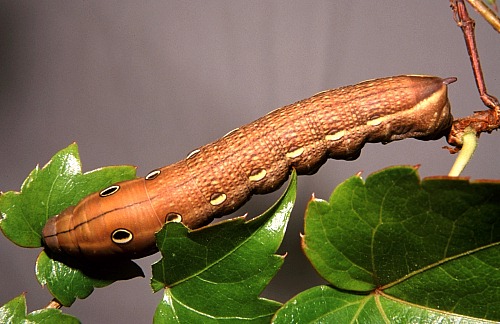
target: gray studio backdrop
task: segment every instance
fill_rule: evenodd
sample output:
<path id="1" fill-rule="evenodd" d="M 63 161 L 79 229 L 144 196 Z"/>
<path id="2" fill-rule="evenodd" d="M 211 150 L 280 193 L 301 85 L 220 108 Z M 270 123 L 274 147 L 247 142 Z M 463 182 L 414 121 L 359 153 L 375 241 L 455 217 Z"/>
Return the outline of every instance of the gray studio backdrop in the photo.
<path id="1" fill-rule="evenodd" d="M 124 1 L 0 1 L 0 191 L 18 190 L 25 177 L 37 163 L 44 164 L 56 152 L 74 141 L 78 142 L 85 172 L 104 165 L 131 164 L 139 166 L 138 174 L 143 176 L 150 170 L 182 159 L 192 149 L 212 141 L 234 128 L 258 118 L 273 109 L 312 95 L 322 90 L 377 77 L 402 74 L 427 74 L 459 77 L 459 82 L 449 86 L 454 116 L 464 116 L 482 107 L 477 96 L 461 32 L 452 19 L 448 0 L 389 1 Z M 373 144 L 366 146 L 360 158 L 354 162 L 330 161 L 314 176 L 299 178 L 298 200 L 280 253 L 288 252 L 284 267 L 263 295 L 283 302 L 302 290 L 322 282 L 302 255 L 299 243 L 305 205 L 313 191 L 317 197 L 327 198 L 336 184 L 359 171 L 365 175 L 384 167 L 397 164 L 420 164 L 422 176 L 446 174 L 454 159 L 442 148 L 446 141 L 430 142 L 408 140 L 387 145 Z M 162 293 L 152 294 L 149 286 L 150 264 L 157 259 L 156 255 L 140 261 L 148 277 L 114 284 L 108 288 L 98 289 L 86 300 L 79 300 L 67 311 L 87 323 L 149 323 Z M 35 259 L 39 251 L 18 248 L 1 236 L 0 241 L 0 305 L 26 290 L 29 311 L 44 306 L 51 298 L 48 292 L 38 286 L 34 274 Z M 478 42 L 489 90 L 498 95 L 500 37 L 470 9 L 478 24 Z M 464 173 L 474 178 L 498 178 L 498 133 L 482 138 L 476 158 Z M 278 195 L 253 198 L 238 214 L 256 215 L 271 205 Z"/>

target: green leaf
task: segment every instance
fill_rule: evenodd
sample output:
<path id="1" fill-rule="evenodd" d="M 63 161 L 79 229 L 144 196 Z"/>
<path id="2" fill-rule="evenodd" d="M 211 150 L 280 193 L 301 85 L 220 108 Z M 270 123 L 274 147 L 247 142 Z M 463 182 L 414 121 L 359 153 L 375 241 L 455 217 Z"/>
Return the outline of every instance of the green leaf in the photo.
<path id="1" fill-rule="evenodd" d="M 337 187 L 330 198 L 329 202 L 318 200 L 311 201 L 306 212 L 305 233 L 303 240 L 304 251 L 319 274 L 335 286 L 358 295 L 362 293 L 384 297 L 388 302 L 379 304 L 380 313 L 388 311 L 382 306 L 396 304 L 404 314 L 406 307 L 426 308 L 429 313 L 436 310 L 494 321 L 500 321 L 500 198 L 500 182 L 475 182 L 454 178 L 428 178 L 420 181 L 416 169 L 409 167 L 394 167 L 372 174 L 363 182 L 359 176 L 352 177 Z"/>
<path id="2" fill-rule="evenodd" d="M 131 261 L 123 264 L 113 264 L 109 265 L 105 264 L 88 264 L 82 263 L 77 266 L 71 266 L 56 260 L 50 258 L 46 253 L 42 251 L 37 259 L 35 272 L 38 280 L 41 285 L 46 286 L 54 297 L 63 305 L 69 307 L 78 298 L 83 299 L 89 296 L 93 292 L 94 288 L 104 287 L 118 280 L 128 279 L 139 276 L 143 276 L 142 271 L 138 265 Z M 107 269 L 108 265 L 112 269 Z"/>
<path id="3" fill-rule="evenodd" d="M 135 167 L 127 166 L 106 167 L 82 174 L 77 144 L 73 144 L 55 154 L 49 162 L 41 169 L 37 166 L 29 175 L 21 186 L 20 192 L 9 191 L 0 195 L 0 228 L 6 237 L 17 245 L 24 247 L 42 247 L 41 235 L 42 230 L 48 218 L 57 214 L 67 207 L 76 204 L 84 197 L 91 193 L 102 189 L 116 182 L 135 178 Z"/>
<path id="4" fill-rule="evenodd" d="M 44 309 L 35 311 L 29 314 L 26 314 L 26 300 L 24 294 L 13 299 L 0 308 L 0 323 L 41 323 L 39 324 L 60 323 L 67 324 L 80 323 L 79 319 L 63 313 L 58 309 Z"/>
<path id="5" fill-rule="evenodd" d="M 165 287 L 164 297 L 157 309 L 154 319 L 155 323 L 204 323 L 226 321 L 269 322 L 273 314 L 280 307 L 279 303 L 258 297 L 262 291 L 282 265 L 284 257 L 274 254 L 281 243 L 295 199 L 296 191 L 296 174 L 293 172 L 288 188 L 278 202 L 261 216 L 245 222 L 244 217 L 237 218 L 198 230 L 191 231 L 179 223 L 167 223 L 157 235 L 157 244 L 164 258 L 153 265 L 153 273 L 152 286 L 155 291 Z"/>
<path id="6" fill-rule="evenodd" d="M 405 304 L 388 296 L 377 294 L 360 295 L 343 292 L 327 286 L 318 286 L 305 291 L 296 296 L 285 304 L 276 314 L 272 322 L 273 324 L 308 323 L 389 323 L 393 324 L 420 323 L 454 323 L 458 324 L 487 323 L 495 323 L 492 321 L 482 320 L 430 309 L 421 306 Z"/>
<path id="7" fill-rule="evenodd" d="M 82 174 L 77 144 L 72 144 L 66 148 L 56 153 L 48 163 L 40 170 L 37 166 L 23 183 L 20 192 L 10 191 L 0 195 L 0 210 L 1 214 L 0 227 L 7 238 L 16 244 L 25 247 L 40 247 L 42 230 L 48 218 L 58 213 L 69 206 L 74 205 L 90 193 L 100 190 L 114 183 L 135 178 L 135 167 L 125 166 L 106 167 Z M 50 259 L 43 251 L 37 260 L 36 269 L 37 278 L 41 285 L 46 285 L 51 293 L 65 306 L 69 306 L 78 298 L 85 298 L 92 292 L 94 287 L 103 287 L 117 280 L 143 276 L 142 270 L 134 263 L 130 262 L 110 270 L 104 266 L 69 260 L 64 263 Z"/>

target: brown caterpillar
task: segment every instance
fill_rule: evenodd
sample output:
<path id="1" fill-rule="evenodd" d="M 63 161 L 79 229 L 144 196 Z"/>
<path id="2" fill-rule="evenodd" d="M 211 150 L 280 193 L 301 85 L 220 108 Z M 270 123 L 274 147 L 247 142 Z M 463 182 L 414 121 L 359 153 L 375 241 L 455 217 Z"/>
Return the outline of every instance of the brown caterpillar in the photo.
<path id="1" fill-rule="evenodd" d="M 328 158 L 352 160 L 358 157 L 363 146 L 368 142 L 388 142 L 412 137 L 424 140 L 437 139 L 447 134 L 453 120 L 447 95 L 447 85 L 457 79 L 453 78 L 442 79 L 430 76 L 408 75 L 371 80 L 354 85 L 321 92 L 309 98 L 278 109 L 251 123 L 235 129 L 216 141 L 192 151 L 185 159 L 176 163 L 150 172 L 146 177 L 118 183 L 85 198 L 75 206 L 69 207 L 57 216 L 49 219 L 43 230 L 44 245 L 53 252 L 92 259 L 113 257 L 139 258 L 156 252 L 154 233 L 161 229 L 164 223 L 170 221 L 181 222 L 190 228 L 197 228 L 210 222 L 215 218 L 232 212 L 248 201 L 253 194 L 266 194 L 279 188 L 287 179 L 293 167 L 300 174 L 314 174 Z"/>

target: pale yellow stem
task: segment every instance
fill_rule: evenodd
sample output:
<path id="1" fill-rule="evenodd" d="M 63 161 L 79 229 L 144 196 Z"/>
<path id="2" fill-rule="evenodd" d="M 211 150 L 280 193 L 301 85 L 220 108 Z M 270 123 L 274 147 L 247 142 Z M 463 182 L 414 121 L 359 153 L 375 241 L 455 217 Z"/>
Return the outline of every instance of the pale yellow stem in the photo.
<path id="1" fill-rule="evenodd" d="M 481 0 L 467 0 L 468 3 L 493 27 L 496 31 L 500 33 L 500 20 L 498 16 Z"/>
<path id="2" fill-rule="evenodd" d="M 477 142 L 478 140 L 477 135 L 475 131 L 471 129 L 466 129 L 462 139 L 463 145 L 448 175 L 448 176 L 453 177 L 458 177 L 462 172 L 468 163 L 471 159 L 474 153 L 477 146 Z"/>

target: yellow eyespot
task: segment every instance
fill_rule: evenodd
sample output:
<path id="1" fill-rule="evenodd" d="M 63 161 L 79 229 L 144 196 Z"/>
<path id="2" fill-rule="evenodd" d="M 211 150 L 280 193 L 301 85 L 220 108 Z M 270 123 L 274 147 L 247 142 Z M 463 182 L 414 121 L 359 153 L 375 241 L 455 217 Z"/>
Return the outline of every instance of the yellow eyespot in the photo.
<path id="1" fill-rule="evenodd" d="M 172 213 L 168 213 L 165 218 L 165 222 L 179 222 L 179 224 L 182 220 L 182 216 L 181 215 L 177 213 L 171 212 Z"/>
<path id="2" fill-rule="evenodd" d="M 211 196 L 210 205 L 211 203 L 214 207 L 215 206 L 222 204 L 225 201 L 227 197 L 226 194 L 222 193 L 215 193 Z"/>
<path id="3" fill-rule="evenodd" d="M 111 238 L 114 243 L 119 244 L 124 244 L 129 242 L 133 239 L 133 235 L 129 230 L 123 229 L 116 229 L 112 234 Z"/>

